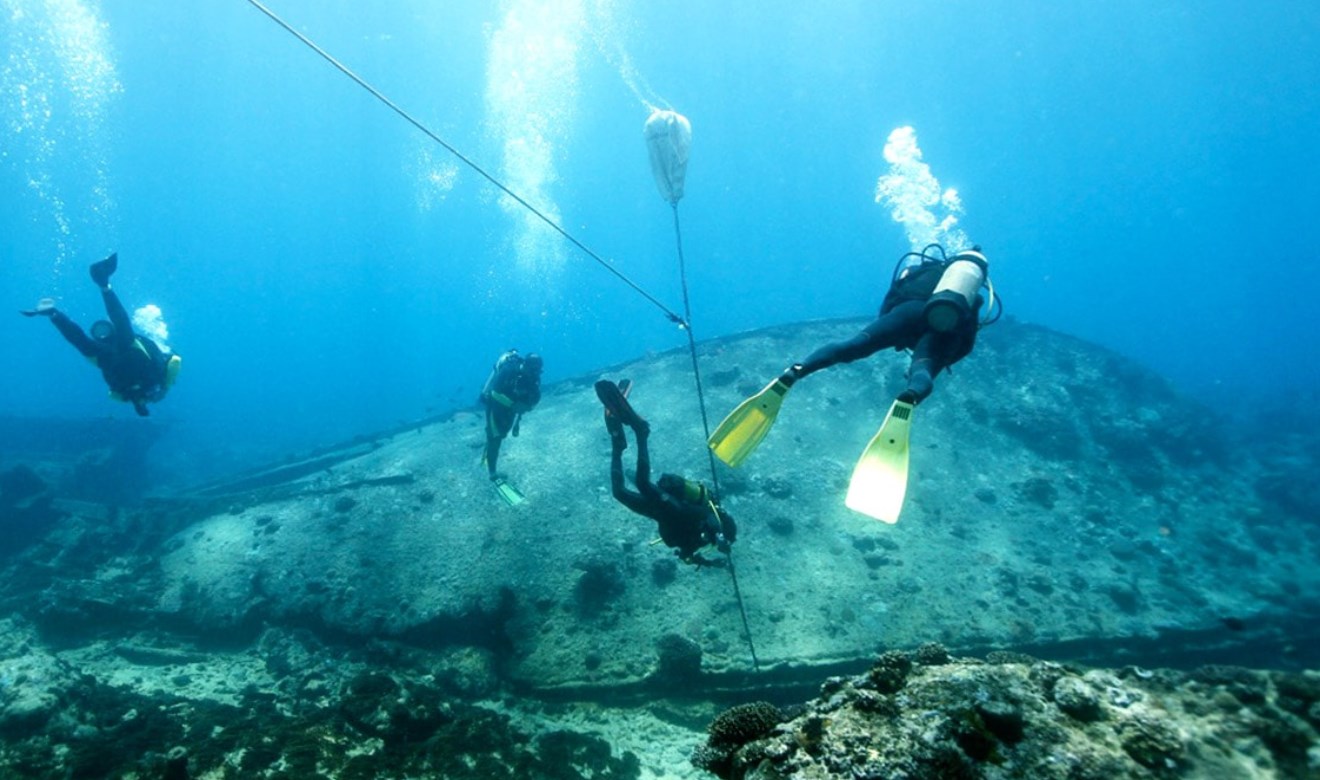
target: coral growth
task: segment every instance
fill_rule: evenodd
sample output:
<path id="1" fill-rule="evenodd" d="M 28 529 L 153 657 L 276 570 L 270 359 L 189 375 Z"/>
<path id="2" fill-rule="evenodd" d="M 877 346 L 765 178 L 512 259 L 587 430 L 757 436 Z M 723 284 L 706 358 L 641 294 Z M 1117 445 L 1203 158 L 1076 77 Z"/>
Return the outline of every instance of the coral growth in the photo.
<path id="1" fill-rule="evenodd" d="M 700 673 L 703 653 L 700 645 L 693 640 L 678 634 L 670 633 L 662 636 L 657 642 L 657 664 L 653 677 L 656 681 L 668 684 L 694 682 Z"/>
<path id="2" fill-rule="evenodd" d="M 711 739 L 693 755 L 694 764 L 729 780 L 774 780 L 789 777 L 907 778 L 911 780 L 976 780 L 980 778 L 1027 777 L 1048 780 L 1119 780 L 1155 777 L 1305 777 L 1315 773 L 1307 759 L 1317 754 L 1320 678 L 1308 674 L 1254 673 L 1227 667 L 1210 667 L 1188 676 L 1172 671 L 1086 670 L 1004 654 L 1002 663 L 951 658 L 936 644 L 912 653 L 886 652 L 865 676 L 831 679 L 799 716 L 776 726 L 769 710 L 755 716 L 729 711 L 711 723 Z M 716 730 L 730 735 L 716 741 Z M 1246 706 L 1243 696 L 1259 703 Z"/>
<path id="3" fill-rule="evenodd" d="M 708 738 L 706 744 L 695 749 L 692 756 L 694 766 L 728 779 L 732 754 L 743 746 L 767 735 L 784 719 L 784 715 L 775 705 L 765 702 L 753 702 L 735 706 L 720 713 L 708 727 Z"/>

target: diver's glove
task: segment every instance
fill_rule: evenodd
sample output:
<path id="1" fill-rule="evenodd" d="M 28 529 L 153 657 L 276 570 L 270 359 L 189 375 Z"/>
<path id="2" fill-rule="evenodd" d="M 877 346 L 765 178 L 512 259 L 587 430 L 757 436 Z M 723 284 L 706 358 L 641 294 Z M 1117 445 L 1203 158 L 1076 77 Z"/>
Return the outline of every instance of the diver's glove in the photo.
<path id="1" fill-rule="evenodd" d="M 716 536 L 716 546 L 719 551 L 727 555 L 731 552 L 731 544 L 722 532 Z"/>
<path id="2" fill-rule="evenodd" d="M 53 298 L 41 298 L 35 308 L 30 310 L 20 310 L 20 314 L 29 317 L 42 316 L 53 317 L 56 312 Z"/>
<path id="3" fill-rule="evenodd" d="M 140 401 L 134 401 L 133 404 L 135 410 L 138 415 L 144 417 L 149 416 L 150 413 L 148 408 L 144 402 Z"/>
<path id="4" fill-rule="evenodd" d="M 698 553 L 694 555 L 688 560 L 699 568 L 707 567 L 714 568 L 724 568 L 726 565 L 724 559 L 708 559 Z"/>

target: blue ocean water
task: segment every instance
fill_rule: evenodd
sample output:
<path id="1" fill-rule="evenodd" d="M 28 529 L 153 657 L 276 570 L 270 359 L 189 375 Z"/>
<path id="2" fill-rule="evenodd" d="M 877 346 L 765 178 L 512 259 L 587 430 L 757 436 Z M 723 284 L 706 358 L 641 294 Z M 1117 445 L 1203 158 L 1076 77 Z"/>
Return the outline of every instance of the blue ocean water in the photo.
<path id="1" fill-rule="evenodd" d="M 572 0 L 438 3 L 271 0 L 270 8 L 667 305 L 682 311 L 671 209 L 656 192 L 640 131 L 652 107 L 672 108 L 692 120 L 693 148 L 680 214 L 697 338 L 803 319 L 869 315 L 880 302 L 893 264 L 914 239 L 876 197 L 877 181 L 895 172 L 884 154 L 895 130 L 909 127 L 928 174 L 959 195 L 958 230 L 984 248 L 1010 315 L 1109 346 L 1146 364 L 1194 397 L 1216 406 L 1278 404 L 1320 388 L 1320 335 L 1313 301 L 1320 270 L 1309 254 L 1319 243 L 1320 5 L 1282 0 L 1251 9 L 1237 2 L 707 2 L 639 3 Z M 183 479 L 340 440 L 472 403 L 495 355 L 512 346 L 545 354 L 548 382 L 687 341 L 659 310 L 501 195 L 472 170 L 243 0 L 209 3 L 3 0 L 0 4 L 0 292 L 12 312 L 47 296 L 85 325 L 102 314 L 85 266 L 114 250 L 121 256 L 115 286 L 130 306 L 159 305 L 184 364 L 178 385 L 145 424 L 167 426 L 158 449 Z M 101 379 L 47 324 L 10 314 L 0 318 L 0 409 L 8 416 L 132 419 L 132 408 L 107 401 Z"/>

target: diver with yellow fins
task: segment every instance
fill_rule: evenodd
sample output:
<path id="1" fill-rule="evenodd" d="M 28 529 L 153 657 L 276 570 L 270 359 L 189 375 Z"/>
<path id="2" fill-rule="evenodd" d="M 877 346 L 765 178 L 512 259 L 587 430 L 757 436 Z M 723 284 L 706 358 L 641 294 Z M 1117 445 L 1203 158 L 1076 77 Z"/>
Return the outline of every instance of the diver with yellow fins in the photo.
<path id="1" fill-rule="evenodd" d="M 999 311 L 988 278 L 988 261 L 978 245 L 949 257 L 941 244 L 930 244 L 920 252 L 910 252 L 900 257 L 876 319 L 852 338 L 819 348 L 801 362 L 792 365 L 760 392 L 742 403 L 721 423 L 708 442 L 719 459 L 736 468 L 754 451 L 774 423 L 785 395 L 797 381 L 822 369 L 868 357 L 883 349 L 912 350 L 906 389 L 896 397 L 882 426 L 856 465 L 846 501 L 849 507 L 886 522 L 896 522 L 906 490 L 908 455 L 908 431 L 913 408 L 931 394 L 936 376 L 971 353 L 979 328 L 998 319 Z M 989 291 L 991 316 L 981 321 L 982 287 Z"/>
<path id="2" fill-rule="evenodd" d="M 657 521 L 661 541 L 673 549 L 683 562 L 701 566 L 721 566 L 723 561 L 706 558 L 701 553 L 711 546 L 726 555 L 737 536 L 736 523 L 711 495 L 704 484 L 670 473 L 662 474 L 655 484 L 650 480 L 649 423 L 637 414 L 626 398 L 632 384 L 626 379 L 617 384 L 608 380 L 596 381 L 595 390 L 604 407 L 605 425 L 611 439 L 611 456 L 610 473 L 612 493 L 619 502 L 632 511 Z M 637 446 L 636 491 L 627 489 L 624 481 L 622 454 L 628 445 L 623 427 L 632 427 Z"/>
<path id="3" fill-rule="evenodd" d="M 110 286 L 110 277 L 117 269 L 117 252 L 90 265 L 90 275 L 101 291 L 108 319 L 93 323 L 89 335 L 55 307 L 53 299 L 43 298 L 34 309 L 19 311 L 26 317 L 47 317 L 66 340 L 100 369 L 113 399 L 132 404 L 139 417 L 149 415 L 147 404 L 161 401 L 173 385 L 181 366 L 181 358 L 151 337 L 137 334 L 124 307 Z"/>

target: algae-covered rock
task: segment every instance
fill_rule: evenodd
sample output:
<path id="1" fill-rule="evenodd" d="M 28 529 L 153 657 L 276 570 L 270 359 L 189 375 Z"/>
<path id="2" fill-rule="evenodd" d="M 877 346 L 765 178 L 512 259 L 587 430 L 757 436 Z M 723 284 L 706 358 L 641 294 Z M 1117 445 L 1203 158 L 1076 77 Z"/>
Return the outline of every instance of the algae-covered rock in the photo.
<path id="1" fill-rule="evenodd" d="M 72 668 L 61 662 L 42 645 L 30 625 L 20 619 L 0 619 L 0 735 L 13 736 L 38 732 L 60 713 L 69 690 L 79 683 L 79 675 Z"/>
<path id="2" fill-rule="evenodd" d="M 726 506 L 743 528 L 735 549 L 742 610 L 725 571 L 677 565 L 671 550 L 655 544 L 656 524 L 621 507 L 608 491 L 608 440 L 589 376 L 552 385 L 500 462 L 528 499 L 516 508 L 500 503 L 474 459 L 484 439 L 482 417 L 466 412 L 315 459 L 306 469 L 288 464 L 263 480 L 239 480 L 227 509 L 199 518 L 164 545 L 158 606 L 162 615 L 226 637 L 254 636 L 266 624 L 296 624 L 330 636 L 387 637 L 490 651 L 510 678 L 533 686 L 606 685 L 640 681 L 654 671 L 653 637 L 678 634 L 700 643 L 702 672 L 716 674 L 749 669 L 752 641 L 763 663 L 803 666 L 864 662 L 878 646 L 913 647 L 932 635 L 954 648 L 1137 638 L 1225 629 L 1223 615 L 1258 615 L 1296 603 L 1296 594 L 1320 592 L 1305 522 L 1269 508 L 1269 549 L 1257 545 L 1266 511 L 1251 453 L 1240 449 L 1230 470 L 1209 419 L 1148 372 L 1105 350 L 1035 327 L 1007 322 L 983 333 L 977 349 L 915 415 L 907 501 L 900 524 L 885 527 L 842 506 L 850 467 L 882 418 L 887 394 L 901 386 L 905 360 L 887 353 L 814 375 L 794 390 L 773 431 L 741 469 L 718 468 Z M 686 352 L 674 351 L 613 368 L 608 375 L 634 379 L 633 402 L 651 424 L 654 468 L 709 479 L 709 464 Z M 706 404 L 719 415 L 794 358 L 854 332 L 858 322 L 821 322 L 779 327 L 699 345 L 702 363 L 728 380 L 710 385 Z"/>
<path id="3" fill-rule="evenodd" d="M 874 673 L 832 684 L 797 717 L 727 751 L 713 751 L 714 737 L 694 753 L 693 763 L 727 780 L 769 780 L 783 778 L 904 778 L 926 780 L 1026 777 L 1067 779 L 1309 777 L 1317 771 L 1307 758 L 1320 752 L 1320 737 L 1313 725 L 1280 709 L 1297 689 L 1296 674 L 1260 672 L 1265 695 L 1260 705 L 1222 710 L 1212 704 L 1233 682 L 1204 683 L 1205 676 L 1166 671 L 1078 669 L 1044 662 L 1024 663 L 951 659 L 943 665 L 913 665 L 899 693 L 877 691 Z M 892 653 L 876 666 L 897 667 Z M 1082 712 L 1088 717 L 1076 718 L 1069 710 Z M 1241 739 L 1251 733 L 1260 741 Z"/>
<path id="4" fill-rule="evenodd" d="M 387 777 L 442 777 L 451 780 L 484 780 L 495 777 L 532 777 L 556 780 L 634 780 L 640 776 L 640 762 L 633 752 L 618 751 L 597 735 L 566 728 L 532 732 L 516 726 L 507 714 L 456 700 L 429 677 L 367 668 L 322 691 L 320 696 L 303 699 L 252 688 L 234 704 L 108 685 L 90 676 L 68 678 L 58 690 L 59 709 L 47 708 L 43 722 L 10 719 L 0 746 L 0 777 L 85 777 L 244 780 L 248 778 L 366 780 Z M 308 690 L 307 679 L 295 689 Z"/>
<path id="5" fill-rule="evenodd" d="M 723 777 L 731 770 L 731 760 L 734 753 L 743 746 L 768 735 L 772 729 L 784 720 L 784 713 L 776 706 L 767 702 L 753 702 L 732 707 L 719 714 L 710 724 L 706 743 L 694 749 L 691 760 L 694 766 Z"/>
<path id="6" fill-rule="evenodd" d="M 1069 675 L 1062 678 L 1055 683 L 1053 690 L 1053 701 L 1060 710 L 1078 721 L 1089 722 L 1102 719 L 1105 714 L 1104 706 L 1099 693 L 1089 684 L 1081 678 Z"/>

